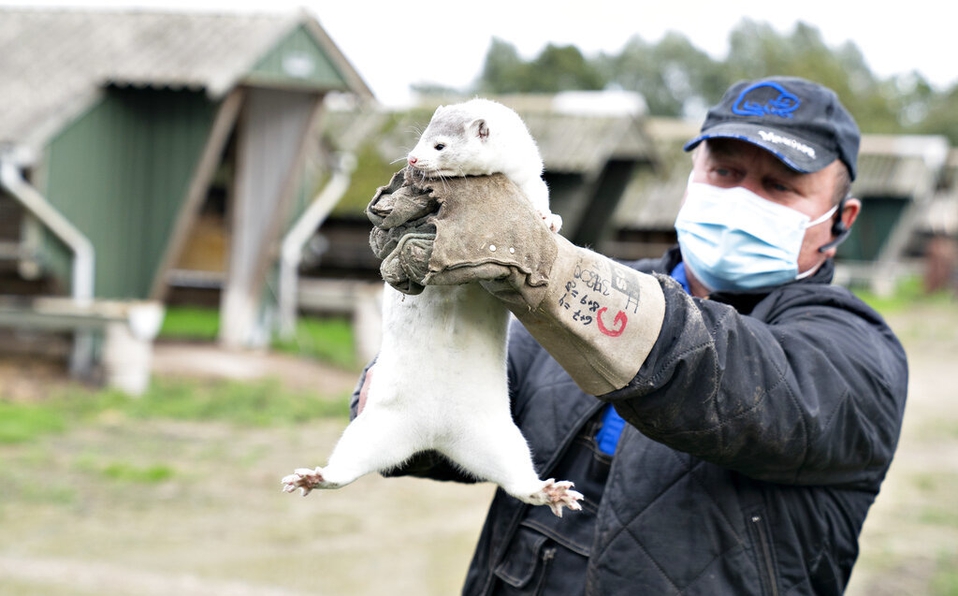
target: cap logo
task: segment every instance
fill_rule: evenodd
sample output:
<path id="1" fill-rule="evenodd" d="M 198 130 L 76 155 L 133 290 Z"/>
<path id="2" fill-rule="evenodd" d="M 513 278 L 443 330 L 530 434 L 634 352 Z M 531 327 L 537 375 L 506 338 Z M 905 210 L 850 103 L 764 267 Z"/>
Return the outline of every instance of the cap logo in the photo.
<path id="1" fill-rule="evenodd" d="M 732 107 L 732 112 L 741 116 L 756 116 L 761 117 L 773 115 L 783 118 L 791 118 L 802 102 L 797 96 L 789 92 L 779 84 L 772 82 L 759 82 L 748 87 L 741 92 Z"/>
<path id="2" fill-rule="evenodd" d="M 793 138 L 785 137 L 770 131 L 758 131 L 758 133 L 765 142 L 788 146 L 805 154 L 814 160 L 816 156 L 815 150 L 811 147 Z"/>

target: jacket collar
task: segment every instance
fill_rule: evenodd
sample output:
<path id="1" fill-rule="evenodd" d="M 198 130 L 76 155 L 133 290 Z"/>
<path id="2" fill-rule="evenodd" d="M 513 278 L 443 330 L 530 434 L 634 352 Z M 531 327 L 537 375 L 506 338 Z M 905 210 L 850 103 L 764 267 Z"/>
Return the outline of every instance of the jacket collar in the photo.
<path id="1" fill-rule="evenodd" d="M 734 292 L 714 292 L 707 297 L 712 300 L 733 306 L 737 311 L 743 314 L 749 314 L 755 306 L 778 288 L 766 288 L 761 290 Z M 833 281 L 835 267 L 833 259 L 827 259 L 814 274 L 804 279 L 791 282 L 785 285 L 790 286 L 796 284 L 821 284 L 828 285 Z M 668 250 L 662 259 L 663 270 L 667 273 L 671 272 L 682 259 L 679 246 L 674 246 Z"/>

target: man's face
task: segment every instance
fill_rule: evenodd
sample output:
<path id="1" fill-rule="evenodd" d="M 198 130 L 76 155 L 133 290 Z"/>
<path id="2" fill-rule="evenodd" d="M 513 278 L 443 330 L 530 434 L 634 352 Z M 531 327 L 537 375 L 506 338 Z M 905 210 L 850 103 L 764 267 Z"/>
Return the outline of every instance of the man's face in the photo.
<path id="1" fill-rule="evenodd" d="M 693 157 L 692 181 L 725 188 L 742 187 L 767 200 L 783 205 L 807 215 L 811 220 L 815 220 L 834 206 L 837 188 L 844 165 L 837 160 L 818 172 L 803 174 L 790 169 L 772 154 L 747 142 L 730 139 L 713 139 L 702 142 Z M 798 272 L 802 273 L 818 266 L 835 253 L 834 248 L 822 253 L 817 250 L 832 239 L 831 229 L 834 218 L 807 229 L 798 259 Z M 855 206 L 851 219 L 858 213 Z M 851 225 L 847 217 L 846 224 Z"/>

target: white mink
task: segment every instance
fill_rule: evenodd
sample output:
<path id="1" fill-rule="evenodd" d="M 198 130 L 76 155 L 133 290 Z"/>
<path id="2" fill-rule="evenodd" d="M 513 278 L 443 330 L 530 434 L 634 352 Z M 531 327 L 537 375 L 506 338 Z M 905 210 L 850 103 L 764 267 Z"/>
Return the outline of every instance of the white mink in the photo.
<path id="1" fill-rule="evenodd" d="M 509 314 L 503 305 L 476 282 L 457 286 L 427 286 L 420 295 L 404 295 L 386 284 L 384 292 L 382 345 L 371 376 L 364 409 L 346 428 L 324 468 L 301 468 L 283 479 L 287 493 L 300 487 L 304 495 L 316 488 L 339 488 L 368 473 L 392 470 L 420 451 L 435 450 L 477 478 L 494 482 L 515 498 L 534 505 L 547 505 L 561 518 L 563 507 L 579 511 L 581 496 L 568 481 L 539 480 L 528 445 L 511 417 L 507 381 L 507 341 Z M 521 118 L 506 106 L 489 100 L 474 99 L 464 103 L 438 108 L 415 148 L 407 155 L 408 166 L 425 179 L 503 173 L 520 188 L 553 231 L 558 231 L 562 219 L 549 211 L 548 189 L 541 177 L 543 166 L 536 144 Z"/>
<path id="2" fill-rule="evenodd" d="M 414 149 L 408 155 L 407 160 L 411 168 L 421 173 L 424 178 L 433 178 L 503 174 L 519 187 L 554 232 L 561 228 L 561 217 L 550 212 L 548 187 L 542 177 L 544 166 L 536 143 L 525 124 L 516 112 L 504 105 L 487 99 L 476 98 L 467 102 L 438 108 Z"/>

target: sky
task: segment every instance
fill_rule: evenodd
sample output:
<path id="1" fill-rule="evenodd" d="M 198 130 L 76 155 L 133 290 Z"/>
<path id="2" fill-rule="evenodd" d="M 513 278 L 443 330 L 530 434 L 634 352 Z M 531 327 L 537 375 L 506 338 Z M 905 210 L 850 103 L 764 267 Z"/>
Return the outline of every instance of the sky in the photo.
<path id="1" fill-rule="evenodd" d="M 879 10 L 878 4 L 844 0 L 805 0 L 801 3 L 759 2 L 752 0 L 664 0 L 648 1 L 578 0 L 476 0 L 468 3 L 445 0 L 412 0 L 408 2 L 369 0 L 0 0 L 0 6 L 186 10 L 225 12 L 285 12 L 305 9 L 314 15 L 383 104 L 399 106 L 409 101 L 411 83 L 435 83 L 454 88 L 466 88 L 479 74 L 493 36 L 514 45 L 523 58 L 530 59 L 549 43 L 577 46 L 584 54 L 618 53 L 634 34 L 653 44 L 670 30 L 686 35 L 695 46 L 720 60 L 727 54 L 729 32 L 745 18 L 770 24 L 778 33 L 789 34 L 799 20 L 818 29 L 830 48 L 852 41 L 859 47 L 872 71 L 881 78 L 916 70 L 941 90 L 958 82 L 958 63 L 950 39 L 954 38 L 954 20 L 943 13 L 941 0 L 915 0 Z M 864 12 L 862 6 L 877 7 Z"/>

